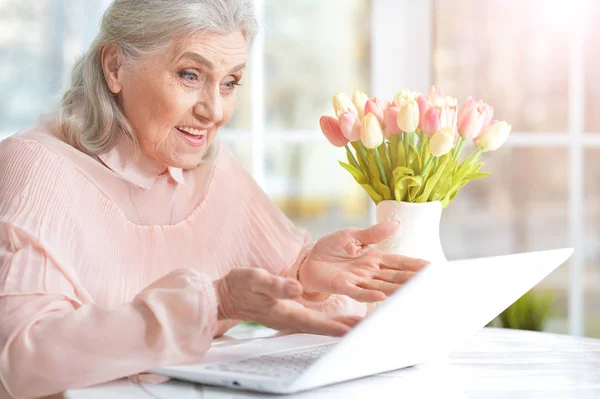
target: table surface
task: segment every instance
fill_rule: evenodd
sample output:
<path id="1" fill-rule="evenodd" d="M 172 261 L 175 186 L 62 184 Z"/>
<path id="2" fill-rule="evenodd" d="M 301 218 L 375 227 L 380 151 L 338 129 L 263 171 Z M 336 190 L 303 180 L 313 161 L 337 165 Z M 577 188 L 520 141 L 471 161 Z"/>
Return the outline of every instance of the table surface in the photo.
<path id="1" fill-rule="evenodd" d="M 146 398 L 171 398 L 190 399 L 194 398 L 245 399 L 266 397 L 270 398 L 307 399 L 328 397 L 326 399 L 375 398 L 542 398 L 546 399 L 563 398 L 600 398 L 600 340 L 565 335 L 504 329 L 484 328 L 448 357 L 436 364 L 426 364 L 291 395 L 269 395 L 205 386 L 172 380 L 161 384 L 135 383 L 128 380 L 121 380 L 91 388 L 67 391 L 64 395 L 65 399 Z M 273 330 L 240 328 L 228 334 L 235 339 L 269 335 Z"/>

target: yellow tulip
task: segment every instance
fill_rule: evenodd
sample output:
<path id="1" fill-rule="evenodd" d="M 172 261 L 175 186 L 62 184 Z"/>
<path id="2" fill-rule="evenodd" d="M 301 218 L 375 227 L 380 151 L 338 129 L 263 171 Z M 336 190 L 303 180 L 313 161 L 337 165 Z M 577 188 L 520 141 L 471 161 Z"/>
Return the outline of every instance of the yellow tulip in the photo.
<path id="1" fill-rule="evenodd" d="M 419 122 L 419 108 L 417 103 L 414 99 L 410 102 L 407 102 L 402 105 L 399 110 L 397 121 L 397 123 L 401 130 L 408 133 L 413 132 L 417 129 Z"/>
<path id="2" fill-rule="evenodd" d="M 341 92 L 337 92 L 333 97 L 333 106 L 336 113 L 336 117 L 338 117 L 345 112 L 350 111 L 357 115 L 358 115 L 356 108 L 348 96 Z"/>
<path id="3" fill-rule="evenodd" d="M 364 111 L 366 103 L 369 99 L 367 95 L 364 92 L 356 91 L 353 94 L 352 101 L 356 108 L 357 109 L 359 118 L 362 119 L 364 116 Z"/>
<path id="4" fill-rule="evenodd" d="M 373 149 L 378 147 L 382 144 L 383 140 L 383 132 L 380 124 L 376 116 L 372 113 L 368 113 L 362 120 L 361 133 L 361 140 L 364 146 L 369 149 Z"/>
<path id="5" fill-rule="evenodd" d="M 418 104 L 416 100 L 419 94 L 408 90 L 404 90 L 396 95 L 395 102 L 399 109 L 397 124 L 402 131 L 409 133 L 414 132 L 418 126 L 420 117 Z"/>

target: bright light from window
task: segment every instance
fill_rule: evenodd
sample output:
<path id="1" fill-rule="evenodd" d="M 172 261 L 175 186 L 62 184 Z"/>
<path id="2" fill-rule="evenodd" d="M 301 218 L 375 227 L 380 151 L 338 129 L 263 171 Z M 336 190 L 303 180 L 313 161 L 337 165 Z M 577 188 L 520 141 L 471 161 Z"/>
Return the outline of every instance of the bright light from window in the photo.
<path id="1" fill-rule="evenodd" d="M 572 30 L 578 24 L 585 23 L 585 18 L 588 0 L 556 0 L 552 1 L 544 0 L 536 0 L 536 14 L 539 21 L 550 29 L 566 33 Z"/>

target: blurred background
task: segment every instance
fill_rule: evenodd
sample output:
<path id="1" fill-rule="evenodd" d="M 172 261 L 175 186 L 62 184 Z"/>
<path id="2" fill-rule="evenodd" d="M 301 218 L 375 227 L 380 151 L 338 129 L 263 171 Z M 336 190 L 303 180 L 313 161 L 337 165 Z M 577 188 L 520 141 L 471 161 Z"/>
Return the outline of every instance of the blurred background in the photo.
<path id="1" fill-rule="evenodd" d="M 539 285 L 553 294 L 554 302 L 546 331 L 600 337 L 600 225 L 600 186 L 595 183 L 600 174 L 600 114 L 596 111 L 600 103 L 600 78 L 595 72 L 600 65 L 600 28 L 590 23 L 600 15 L 599 1 L 483 0 L 255 0 L 261 21 L 261 32 L 252 51 L 251 63 L 239 92 L 238 109 L 221 136 L 265 190 L 298 225 L 308 229 L 315 238 L 347 226 L 366 227 L 374 221 L 373 206 L 365 193 L 337 162 L 345 153 L 324 140 L 318 126 L 319 115 L 333 113 L 331 98 L 335 92 L 360 90 L 387 100 L 404 87 L 425 93 L 433 83 L 462 102 L 470 94 L 495 106 L 495 117 L 512 123 L 513 133 L 504 148 L 484 157 L 485 167 L 492 177 L 469 184 L 442 214 L 441 240 L 448 259 L 453 259 L 573 246 L 578 253 Z M 0 139 L 18 131 L 55 106 L 75 58 L 85 50 L 97 32 L 99 20 L 110 0 L 0 0 Z"/>

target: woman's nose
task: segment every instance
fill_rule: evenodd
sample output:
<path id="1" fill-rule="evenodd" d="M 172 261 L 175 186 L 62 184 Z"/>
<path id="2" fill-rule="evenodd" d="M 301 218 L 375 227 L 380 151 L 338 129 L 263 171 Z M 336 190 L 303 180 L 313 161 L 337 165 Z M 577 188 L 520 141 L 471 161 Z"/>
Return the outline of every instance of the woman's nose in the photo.
<path id="1" fill-rule="evenodd" d="M 198 116 L 211 122 L 215 124 L 222 120 L 223 116 L 223 105 L 221 96 L 219 88 L 217 86 L 216 90 L 213 90 L 209 93 L 203 93 L 201 97 L 198 102 L 194 106 L 194 113 Z"/>

